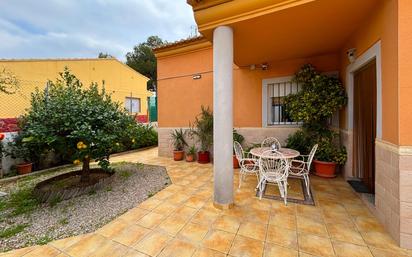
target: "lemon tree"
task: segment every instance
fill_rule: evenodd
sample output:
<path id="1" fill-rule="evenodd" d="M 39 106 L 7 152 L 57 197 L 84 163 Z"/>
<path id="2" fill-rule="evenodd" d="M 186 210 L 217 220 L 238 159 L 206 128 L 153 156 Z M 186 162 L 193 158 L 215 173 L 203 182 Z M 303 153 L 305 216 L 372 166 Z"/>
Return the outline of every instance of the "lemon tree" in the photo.
<path id="1" fill-rule="evenodd" d="M 135 122 L 117 102 L 113 101 L 108 93 L 104 89 L 99 89 L 98 85 L 94 83 L 87 88 L 66 68 L 55 82 L 50 82 L 47 90 L 36 90 L 31 97 L 31 106 L 23 119 L 24 123 L 21 127 L 21 135 L 26 143 L 41 145 L 42 151 L 52 150 L 61 155 L 67 160 L 71 160 L 75 164 L 82 165 L 81 181 L 86 182 L 90 180 L 90 161 L 97 161 L 102 168 L 109 169 L 109 154 L 122 147 L 124 141 L 130 141 L 131 145 L 135 139 L 130 138 L 131 132 L 136 126 Z"/>

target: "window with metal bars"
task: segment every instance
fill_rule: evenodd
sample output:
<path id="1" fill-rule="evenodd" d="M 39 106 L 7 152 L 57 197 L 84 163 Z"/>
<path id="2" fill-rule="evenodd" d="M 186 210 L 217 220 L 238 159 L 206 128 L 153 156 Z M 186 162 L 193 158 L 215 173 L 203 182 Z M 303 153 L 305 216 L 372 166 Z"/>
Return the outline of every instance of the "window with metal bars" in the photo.
<path id="1" fill-rule="evenodd" d="M 268 107 L 267 114 L 267 125 L 292 125 L 296 124 L 297 125 L 301 123 L 297 122 L 293 122 L 288 116 L 285 109 L 284 100 L 285 96 L 296 93 L 300 90 L 300 86 L 296 83 L 289 81 L 270 83 L 267 84 L 267 91 L 268 89 L 267 95 L 268 99 L 267 100 Z"/>

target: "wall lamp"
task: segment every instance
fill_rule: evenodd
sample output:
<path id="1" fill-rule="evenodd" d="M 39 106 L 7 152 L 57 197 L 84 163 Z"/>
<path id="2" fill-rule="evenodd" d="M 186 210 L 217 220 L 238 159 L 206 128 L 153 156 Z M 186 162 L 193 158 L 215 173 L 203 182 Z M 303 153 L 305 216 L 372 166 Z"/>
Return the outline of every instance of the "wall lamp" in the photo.
<path id="1" fill-rule="evenodd" d="M 197 80 L 202 78 L 202 75 L 200 74 L 195 74 L 197 75 L 193 75 L 192 79 L 193 77 L 193 80 Z"/>

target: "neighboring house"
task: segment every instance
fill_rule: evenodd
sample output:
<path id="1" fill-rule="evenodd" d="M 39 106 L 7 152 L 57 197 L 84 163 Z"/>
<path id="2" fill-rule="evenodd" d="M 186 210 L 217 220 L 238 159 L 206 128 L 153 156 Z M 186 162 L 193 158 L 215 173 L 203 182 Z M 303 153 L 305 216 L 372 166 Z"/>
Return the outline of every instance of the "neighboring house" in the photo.
<path id="1" fill-rule="evenodd" d="M 412 77 L 410 73 L 412 69 L 412 3 L 408 0 L 266 0 L 190 0 L 201 36 L 166 45 L 155 50 L 158 61 L 158 97 L 159 155 L 165 156 L 171 153 L 169 138 L 170 130 L 187 126 L 199 112 L 201 104 L 213 107 L 215 118 L 214 162 L 215 186 L 214 202 L 217 206 L 229 207 L 233 204 L 232 167 L 232 126 L 238 129 L 249 142 L 258 142 L 266 136 L 276 136 L 283 140 L 299 126 L 282 118 L 281 97 L 292 91 L 290 83 L 291 76 L 305 63 L 311 63 L 320 71 L 339 75 L 348 92 L 349 102 L 336 124 L 340 129 L 342 141 L 348 151 L 348 160 L 344 168 L 344 178 L 358 178 L 364 180 L 372 180 L 375 192 L 375 204 L 370 208 L 401 247 L 412 248 L 412 129 Z M 370 85 L 375 104 L 369 121 L 354 122 L 354 113 L 363 112 L 361 100 L 355 107 L 356 88 L 358 84 Z M 354 150 L 354 132 L 370 125 L 371 142 L 364 152 Z M 360 171 L 354 169 L 357 159 L 371 158 L 375 161 L 370 170 Z"/>
<path id="2" fill-rule="evenodd" d="M 106 91 L 111 92 L 114 100 L 120 102 L 131 114 L 135 114 L 140 121 L 146 122 L 148 120 L 147 99 L 153 94 L 146 89 L 148 78 L 137 72 L 115 58 L 97 58 L 95 59 L 11 59 L 10 60 L 0 59 L 0 70 L 6 69 L 14 73 L 20 81 L 20 87 L 17 93 L 9 95 L 4 94 L 0 94 L 0 122 L 3 131 L 7 131 L 14 130 L 16 117 L 23 114 L 30 104 L 30 95 L 37 87 L 41 90 L 45 89 L 48 80 L 55 81 L 58 77 L 59 73 L 66 67 L 87 87 L 93 82 L 97 82 L 100 88 L 104 85 Z"/>

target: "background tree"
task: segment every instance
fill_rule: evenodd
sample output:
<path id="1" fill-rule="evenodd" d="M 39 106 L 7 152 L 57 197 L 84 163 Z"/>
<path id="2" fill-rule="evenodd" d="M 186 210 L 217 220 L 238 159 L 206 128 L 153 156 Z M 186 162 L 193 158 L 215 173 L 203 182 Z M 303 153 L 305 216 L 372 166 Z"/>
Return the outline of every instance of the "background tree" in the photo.
<path id="1" fill-rule="evenodd" d="M 150 36 L 146 41 L 135 46 L 134 45 L 133 51 L 126 54 L 126 64 L 135 70 L 144 75 L 150 79 L 147 84 L 147 89 L 151 91 L 156 91 L 157 71 L 157 62 L 154 54 L 153 49 L 165 43 L 162 39 L 157 36 Z"/>
<path id="2" fill-rule="evenodd" d="M 115 57 L 111 55 L 106 52 L 106 53 L 101 52 L 98 54 L 98 58 L 113 58 Z"/>
<path id="3" fill-rule="evenodd" d="M 4 67 L 1 71 L 0 69 L 0 93 L 11 94 L 12 94 L 16 93 L 20 85 L 19 83 L 19 79 L 15 76 L 13 72 L 10 71 L 5 68 Z"/>

